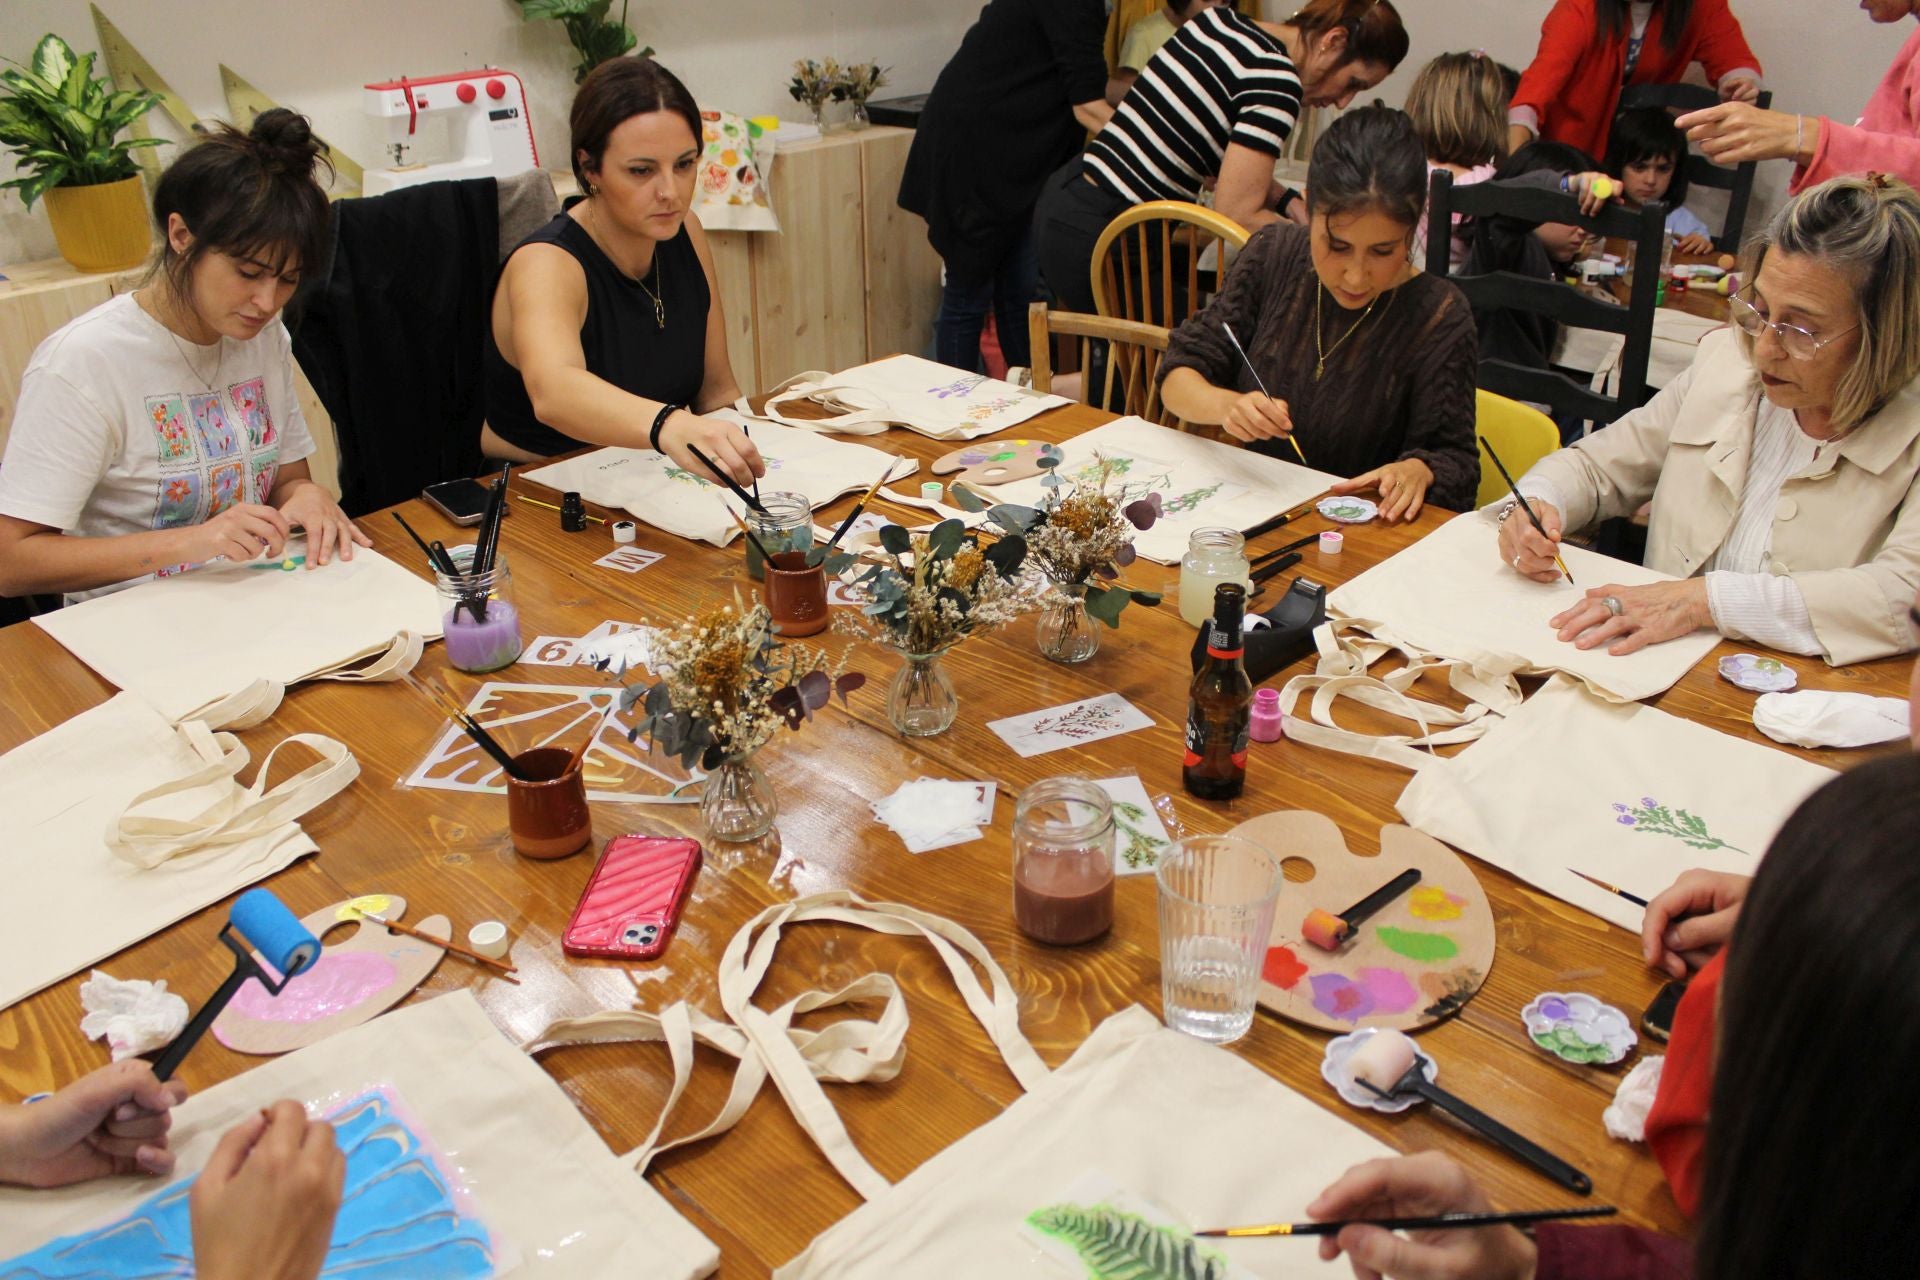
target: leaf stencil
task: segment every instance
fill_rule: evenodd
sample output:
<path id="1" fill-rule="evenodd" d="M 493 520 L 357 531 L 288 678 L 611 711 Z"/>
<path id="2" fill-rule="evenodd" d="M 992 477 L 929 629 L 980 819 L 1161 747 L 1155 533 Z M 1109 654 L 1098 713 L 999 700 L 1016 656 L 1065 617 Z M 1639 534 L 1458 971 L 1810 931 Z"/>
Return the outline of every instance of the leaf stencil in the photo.
<path id="1" fill-rule="evenodd" d="M 1038 1209 L 1026 1219 L 1028 1226 L 1073 1248 L 1086 1267 L 1089 1280 L 1229 1280 L 1228 1263 L 1218 1255 L 1201 1247 L 1186 1231 L 1155 1225 L 1140 1215 L 1107 1206 L 1064 1203 Z"/>

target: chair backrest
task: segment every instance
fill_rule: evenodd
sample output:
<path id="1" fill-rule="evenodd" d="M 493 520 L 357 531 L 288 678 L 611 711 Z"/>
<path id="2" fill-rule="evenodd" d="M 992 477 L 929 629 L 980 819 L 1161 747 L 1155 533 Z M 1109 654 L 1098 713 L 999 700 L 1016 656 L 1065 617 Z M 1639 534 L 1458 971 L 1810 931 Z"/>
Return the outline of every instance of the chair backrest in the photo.
<path id="1" fill-rule="evenodd" d="M 1170 332 L 1167 328 L 1136 321 L 1049 309 L 1044 302 L 1032 302 L 1029 313 L 1032 385 L 1037 392 L 1051 393 L 1053 388 L 1052 352 L 1054 336 L 1077 338 L 1081 376 L 1080 403 L 1108 407 L 1166 426 L 1179 428 L 1180 422 L 1169 413 L 1159 399 L 1158 373 L 1167 349 Z M 1096 385 L 1094 352 L 1097 346 L 1105 348 L 1104 370 Z"/>
<path id="2" fill-rule="evenodd" d="M 1624 338 L 1617 397 L 1607 397 L 1551 369 L 1527 367 L 1504 359 L 1482 359 L 1477 385 L 1516 399 L 1552 405 L 1556 413 L 1607 423 L 1644 403 L 1650 395 L 1646 380 L 1658 286 L 1658 269 L 1635 271 L 1627 307 L 1594 298 L 1556 280 L 1541 280 L 1503 269 L 1476 275 L 1455 274 L 1450 263 L 1451 217 L 1456 211 L 1477 219 L 1505 216 L 1536 224 L 1554 222 L 1578 225 L 1593 233 L 1632 241 L 1638 263 L 1659 263 L 1662 255 L 1667 205 L 1652 201 L 1636 213 L 1611 205 L 1592 218 L 1581 214 L 1577 200 L 1570 195 L 1512 181 L 1487 181 L 1454 188 L 1451 172 L 1439 168 L 1432 174 L 1427 211 L 1427 272 L 1456 284 L 1477 310 L 1509 309 L 1550 317 L 1560 323 L 1621 334 Z"/>
<path id="3" fill-rule="evenodd" d="M 1713 238 L 1716 249 L 1726 254 L 1739 252 L 1757 167 L 1753 160 L 1725 167 L 1698 153 L 1690 152 L 1684 161 L 1688 184 L 1728 190 L 1728 204 L 1720 233 Z M 1685 112 L 1713 106 L 1721 100 L 1713 89 L 1693 84 L 1637 85 L 1623 89 L 1619 105 L 1620 110 L 1654 107 Z M 1771 91 L 1762 91 L 1754 104 L 1763 111 L 1771 108 Z"/>
<path id="4" fill-rule="evenodd" d="M 1092 289 L 1097 315 L 1137 321 L 1173 329 L 1215 295 L 1229 265 L 1229 255 L 1244 246 L 1250 234 L 1232 219 L 1197 204 L 1181 201 L 1151 201 L 1132 206 L 1111 221 L 1099 237 L 1090 266 Z"/>
<path id="5" fill-rule="evenodd" d="M 1516 480 L 1543 457 L 1557 449 L 1560 443 L 1558 430 L 1553 421 L 1533 407 L 1480 388 L 1476 393 L 1476 433 L 1485 440 Z M 1482 449 L 1480 478 L 1475 507 L 1482 507 L 1510 494 L 1509 488 L 1492 462 Z"/>

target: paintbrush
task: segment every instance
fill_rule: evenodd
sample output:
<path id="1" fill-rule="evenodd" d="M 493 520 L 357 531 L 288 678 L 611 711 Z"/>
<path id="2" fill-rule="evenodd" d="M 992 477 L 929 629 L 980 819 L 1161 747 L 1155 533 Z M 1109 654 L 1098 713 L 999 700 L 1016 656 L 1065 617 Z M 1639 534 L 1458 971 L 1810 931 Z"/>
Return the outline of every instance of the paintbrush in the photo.
<path id="1" fill-rule="evenodd" d="M 746 536 L 767 564 L 771 566 L 775 564 L 773 557 L 767 550 L 750 528 L 738 514 L 728 509 L 729 516 L 737 526 Z"/>
<path id="2" fill-rule="evenodd" d="M 1643 908 L 1648 906 L 1648 900 L 1595 877 L 1568 867 L 1569 872 L 1596 886 Z"/>
<path id="3" fill-rule="evenodd" d="M 759 477 L 756 476 L 752 485 L 752 493 L 756 502 L 760 500 Z M 750 429 L 743 418 L 741 425 L 743 434 L 750 442 L 751 438 Z"/>
<path id="4" fill-rule="evenodd" d="M 1608 1217 L 1618 1213 L 1614 1206 L 1585 1206 L 1501 1213 L 1452 1213 L 1419 1217 L 1343 1219 L 1320 1222 L 1263 1224 L 1194 1231 L 1195 1237 L 1334 1236 L 1349 1225 L 1370 1225 L 1391 1231 L 1475 1228 L 1507 1224 L 1521 1224 L 1554 1220 Z"/>
<path id="5" fill-rule="evenodd" d="M 722 484 L 752 509 L 765 515 L 766 511 L 759 499 L 742 487 L 721 469 L 696 446 L 689 444 L 688 449 L 695 459 L 702 463 Z"/>
<path id="6" fill-rule="evenodd" d="M 506 975 L 517 975 L 517 969 L 503 961 L 481 955 L 449 940 L 427 934 L 410 926 L 370 911 L 363 911 L 357 913 L 366 918 L 396 932 L 422 940 L 442 949 L 495 969 Z"/>
<path id="7" fill-rule="evenodd" d="M 438 561 L 432 549 L 410 525 L 399 512 L 393 511 L 393 517 L 414 542 L 424 556 L 432 563 L 437 565 Z"/>
<path id="8" fill-rule="evenodd" d="M 1315 543 L 1321 535 L 1314 533 L 1290 542 L 1264 553 L 1253 560 L 1250 565 L 1251 569 L 1257 570 L 1267 563 L 1291 553 L 1299 551 Z"/>
<path id="9" fill-rule="evenodd" d="M 1479 442 L 1509 488 L 1515 501 L 1541 536 L 1551 542 L 1552 538 L 1547 534 L 1542 523 L 1530 502 L 1520 493 L 1515 482 L 1485 437 L 1480 435 Z M 1566 577 L 1569 584 L 1574 586 L 1574 579 L 1560 555 L 1556 551 L 1553 555 L 1554 563 Z"/>
<path id="10" fill-rule="evenodd" d="M 561 509 L 558 505 L 521 494 L 509 494 L 512 499 L 560 513 Z M 591 523 L 606 523 L 605 518 L 587 514 L 583 517 Z"/>
<path id="11" fill-rule="evenodd" d="M 507 484 L 513 463 L 504 463 L 500 473 L 490 486 L 488 515 L 483 519 L 481 537 L 477 540 L 475 572 L 485 574 L 494 568 L 502 525 L 506 511 Z"/>
<path id="12" fill-rule="evenodd" d="M 1271 578 L 1300 562 L 1301 556 L 1297 550 L 1292 550 L 1249 574 L 1250 582 L 1254 584 L 1262 584 Z"/>
<path id="13" fill-rule="evenodd" d="M 1224 320 L 1221 325 L 1223 331 L 1238 354 L 1262 395 L 1273 400 L 1247 354 L 1229 325 Z M 1287 439 L 1303 466 L 1307 463 L 1304 454 L 1290 430 Z"/>
<path id="14" fill-rule="evenodd" d="M 562 772 L 560 776 L 565 777 L 582 764 L 585 756 L 604 728 L 607 721 L 613 714 L 619 703 L 617 696 L 610 701 L 608 706 L 585 739 L 570 757 L 567 767 Z"/>
<path id="15" fill-rule="evenodd" d="M 522 774 L 512 758 L 492 735 L 467 713 L 450 694 L 435 686 L 427 684 L 410 673 L 404 673 L 403 679 L 440 711 L 466 732 L 502 769 L 509 778 L 523 782 L 532 781 Z"/>
<path id="16" fill-rule="evenodd" d="M 1305 513 L 1314 507 L 1317 500 L 1310 500 L 1293 509 L 1264 521 L 1243 532 L 1244 539 L 1250 541 L 1276 529 Z"/>
<path id="17" fill-rule="evenodd" d="M 865 509 L 868 502 L 872 500 L 882 484 L 891 476 L 895 460 L 890 459 L 887 467 L 863 495 L 833 534 L 826 546 L 826 550 L 830 552 L 838 543 Z"/>

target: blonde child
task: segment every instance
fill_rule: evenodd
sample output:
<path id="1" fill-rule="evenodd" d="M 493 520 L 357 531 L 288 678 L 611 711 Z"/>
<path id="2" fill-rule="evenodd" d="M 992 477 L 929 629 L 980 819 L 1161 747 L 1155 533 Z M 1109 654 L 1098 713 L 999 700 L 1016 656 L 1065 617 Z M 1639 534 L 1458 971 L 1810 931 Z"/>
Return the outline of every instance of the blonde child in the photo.
<path id="1" fill-rule="evenodd" d="M 1405 110 L 1425 150 L 1429 173 L 1443 168 L 1452 173 L 1455 186 L 1490 179 L 1506 154 L 1506 89 L 1499 64 L 1484 52 L 1442 54 L 1428 62 L 1417 75 L 1406 97 Z M 1469 248 L 1469 228 L 1460 214 L 1452 217 L 1451 261 L 1455 270 L 1463 264 Z M 1425 264 L 1425 222 L 1416 231 L 1414 251 L 1416 263 Z"/>

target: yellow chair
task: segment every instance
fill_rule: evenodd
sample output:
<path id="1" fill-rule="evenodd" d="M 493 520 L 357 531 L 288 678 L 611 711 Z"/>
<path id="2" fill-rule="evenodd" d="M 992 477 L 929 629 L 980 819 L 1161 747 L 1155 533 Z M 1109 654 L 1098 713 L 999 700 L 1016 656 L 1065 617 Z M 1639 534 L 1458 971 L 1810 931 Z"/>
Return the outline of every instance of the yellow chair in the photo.
<path id="1" fill-rule="evenodd" d="M 1235 221 L 1205 207 L 1185 201 L 1149 201 L 1125 209 L 1101 232 L 1090 266 L 1091 284 L 1097 314 L 1173 329 L 1208 300 L 1218 288 L 1232 253 L 1245 245 L 1250 234 Z M 1209 247 L 1214 248 L 1214 266 L 1203 270 L 1200 264 Z M 1185 291 L 1176 290 L 1176 273 Z"/>
<path id="2" fill-rule="evenodd" d="M 1160 401 L 1157 375 L 1171 336 L 1166 328 L 1138 322 L 1049 309 L 1042 301 L 1029 304 L 1032 387 L 1042 393 L 1053 393 L 1053 338 L 1060 335 L 1077 339 L 1081 375 L 1080 402 L 1092 405 L 1119 405 L 1119 411 L 1177 429 L 1181 424 Z M 1104 345 L 1107 353 L 1098 389 L 1090 371 L 1095 343 Z"/>
<path id="3" fill-rule="evenodd" d="M 1559 432 L 1552 420 L 1531 406 L 1485 390 L 1476 390 L 1476 431 L 1491 447 L 1516 481 L 1539 460 L 1560 447 Z M 1510 495 L 1510 490 L 1484 450 L 1480 450 L 1481 472 L 1476 505 L 1483 506 Z"/>

